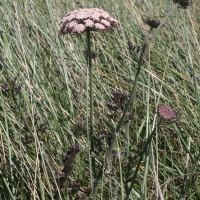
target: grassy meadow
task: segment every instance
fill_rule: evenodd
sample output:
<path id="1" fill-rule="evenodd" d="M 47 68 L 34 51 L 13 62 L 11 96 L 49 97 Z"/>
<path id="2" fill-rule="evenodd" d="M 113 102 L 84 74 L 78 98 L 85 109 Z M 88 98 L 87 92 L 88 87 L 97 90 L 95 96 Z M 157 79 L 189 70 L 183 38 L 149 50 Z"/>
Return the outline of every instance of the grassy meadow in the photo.
<path id="1" fill-rule="evenodd" d="M 137 46 L 142 46 L 148 36 L 151 29 L 149 25 L 145 23 L 146 18 L 152 18 L 161 22 L 175 5 L 172 0 L 101 0 L 0 0 L 0 67 L 1 73 L 0 80 L 1 84 L 0 101 L 0 200 L 50 199 L 69 200 L 94 199 L 105 200 L 136 200 L 196 200 L 200 199 L 200 20 L 200 1 L 194 0 L 193 4 L 186 9 L 178 8 L 170 15 L 148 47 L 146 54 L 147 58 L 142 66 L 137 82 L 135 79 L 138 67 L 137 59 L 130 54 L 128 41 Z M 59 24 L 60 20 L 68 13 L 79 8 L 99 8 L 105 10 L 118 21 L 118 27 L 108 31 L 91 31 L 91 48 L 94 55 L 92 61 L 93 91 L 93 112 L 94 120 L 92 137 L 90 133 L 90 85 L 89 73 L 87 69 L 87 40 L 85 32 L 79 35 L 69 34 L 58 38 Z M 118 124 L 123 114 L 124 110 L 113 110 L 113 94 L 120 91 L 123 96 L 131 93 L 134 83 L 137 83 L 134 102 L 130 100 L 130 106 L 127 113 L 134 118 L 123 122 L 117 135 Z M 177 116 L 175 120 L 161 120 L 158 111 L 159 105 L 165 105 L 173 109 Z M 114 144 L 107 160 L 108 150 L 113 140 Z M 152 29 L 151 37 L 156 29 Z"/>

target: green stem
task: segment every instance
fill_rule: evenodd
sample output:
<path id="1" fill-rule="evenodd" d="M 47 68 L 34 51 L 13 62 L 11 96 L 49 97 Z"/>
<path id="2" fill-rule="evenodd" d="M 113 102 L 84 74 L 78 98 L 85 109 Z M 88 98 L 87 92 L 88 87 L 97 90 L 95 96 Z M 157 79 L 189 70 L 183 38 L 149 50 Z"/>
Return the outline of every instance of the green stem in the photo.
<path id="1" fill-rule="evenodd" d="M 90 30 L 88 27 L 87 32 L 87 65 L 89 69 L 90 89 L 90 139 L 89 137 L 91 144 L 91 154 L 94 151 L 93 138 L 92 139 L 94 129 L 93 114 L 94 110 L 93 105 L 93 85 L 92 68 L 92 64 L 91 59 L 92 61 L 91 50 L 91 45 L 90 34 Z M 92 158 L 92 170 L 93 168 L 94 177 L 96 176 L 95 171 L 95 160 L 93 156 Z"/>

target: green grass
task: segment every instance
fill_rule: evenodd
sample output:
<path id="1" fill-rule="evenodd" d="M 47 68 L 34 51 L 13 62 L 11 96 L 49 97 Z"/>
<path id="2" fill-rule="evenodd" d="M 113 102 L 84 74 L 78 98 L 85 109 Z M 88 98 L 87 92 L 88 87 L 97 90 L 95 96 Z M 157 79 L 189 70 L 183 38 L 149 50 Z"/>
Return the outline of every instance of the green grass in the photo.
<path id="1" fill-rule="evenodd" d="M 118 124 L 107 117 L 108 110 L 106 103 L 111 103 L 111 95 L 114 90 L 120 90 L 127 93 L 131 92 L 137 69 L 136 63 L 130 54 L 127 43 L 128 39 L 134 44 L 142 46 L 150 29 L 143 21 L 148 17 L 162 21 L 174 5 L 171 0 L 137 1 L 122 1 L 118 0 L 106 1 L 56 1 L 52 0 L 12 1 L 2 0 L 0 4 L 0 50 L 3 60 L 0 58 L 1 84 L 17 77 L 17 84 L 23 84 L 20 91 L 16 96 L 1 89 L 0 98 L 0 164 L 0 199 L 55 199 L 54 195 L 57 189 L 58 199 L 74 199 L 78 196 L 83 196 L 84 189 L 91 187 L 95 179 L 90 161 L 94 158 L 98 172 L 101 168 L 108 146 L 106 141 L 100 149 L 98 142 L 103 130 L 108 141 L 109 135 L 114 133 Z M 136 118 L 129 123 L 129 129 L 125 124 L 121 128 L 113 149 L 108 166 L 103 172 L 102 178 L 98 184 L 97 199 L 127 199 L 125 184 L 127 174 L 132 177 L 137 167 L 138 153 L 132 158 L 133 165 L 127 172 L 125 167 L 126 157 L 135 155 L 131 150 L 136 148 L 141 141 L 146 141 L 155 128 L 155 133 L 139 166 L 135 182 L 130 193 L 129 199 L 158 199 L 158 195 L 162 193 L 164 199 L 200 199 L 199 175 L 200 171 L 199 161 L 200 149 L 200 47 L 199 43 L 200 33 L 200 3 L 196 0 L 187 10 L 177 9 L 169 18 L 156 36 L 149 49 L 149 61 L 142 69 L 137 85 L 136 98 L 133 108 Z M 86 45 L 86 33 L 79 36 L 68 35 L 58 38 L 59 22 L 71 10 L 86 8 L 98 7 L 108 12 L 119 21 L 119 26 L 110 33 L 102 32 L 93 32 L 91 39 L 92 47 L 99 55 L 92 60 L 93 70 L 94 122 L 94 135 L 99 139 L 93 140 L 96 154 L 89 152 L 90 145 L 86 130 L 81 130 L 76 134 L 70 129 L 76 122 L 77 109 L 82 80 L 84 84 L 78 116 L 85 120 L 89 112 L 89 97 L 87 91 L 88 75 L 83 79 L 87 61 L 84 52 Z M 66 178 L 63 188 L 57 177 L 64 167 L 63 159 L 70 146 L 81 143 L 81 149 L 74 159 L 75 163 L 73 168 Z M 163 123 L 158 127 L 159 118 L 155 110 L 159 104 L 167 104 L 180 113 L 180 117 L 176 123 Z M 67 187 L 70 179 L 74 184 L 76 179 L 80 179 L 81 186 L 77 193 L 68 197 L 68 193 L 71 187 Z M 43 133 L 35 128 L 45 122 L 47 128 Z M 29 145 L 23 141 L 26 136 L 32 137 L 32 141 Z M 117 150 L 124 152 L 119 159 L 115 158 Z M 36 112 L 38 117 L 28 120 L 28 116 L 33 116 Z"/>

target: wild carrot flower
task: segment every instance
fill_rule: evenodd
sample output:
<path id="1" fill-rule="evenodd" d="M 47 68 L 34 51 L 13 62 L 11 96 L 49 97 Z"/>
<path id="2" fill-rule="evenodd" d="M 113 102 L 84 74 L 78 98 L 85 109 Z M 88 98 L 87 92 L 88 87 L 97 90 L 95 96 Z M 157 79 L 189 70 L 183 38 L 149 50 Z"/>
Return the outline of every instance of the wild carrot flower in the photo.
<path id="1" fill-rule="evenodd" d="M 80 34 L 82 33 L 88 28 L 92 30 L 103 30 L 110 31 L 110 30 L 118 25 L 118 21 L 112 17 L 111 17 L 109 13 L 105 11 L 98 8 L 92 8 L 88 9 L 81 9 L 75 10 L 69 13 L 63 18 L 62 19 L 59 24 L 62 24 L 62 26 L 59 32 L 58 36 L 64 35 L 68 33 L 75 33 Z"/>

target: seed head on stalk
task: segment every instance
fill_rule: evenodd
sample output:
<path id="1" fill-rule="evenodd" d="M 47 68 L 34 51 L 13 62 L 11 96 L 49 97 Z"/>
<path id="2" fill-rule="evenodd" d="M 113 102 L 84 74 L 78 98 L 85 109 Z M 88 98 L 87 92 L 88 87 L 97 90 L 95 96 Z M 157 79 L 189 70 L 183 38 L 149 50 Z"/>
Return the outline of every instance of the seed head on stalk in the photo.
<path id="1" fill-rule="evenodd" d="M 190 3 L 194 3 L 192 1 L 188 0 L 173 0 L 174 3 L 178 3 L 180 5 L 178 6 L 184 9 L 186 9 L 192 4 Z"/>

